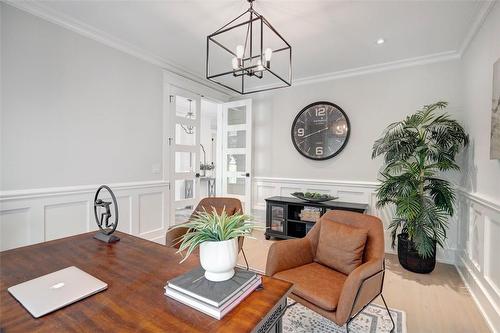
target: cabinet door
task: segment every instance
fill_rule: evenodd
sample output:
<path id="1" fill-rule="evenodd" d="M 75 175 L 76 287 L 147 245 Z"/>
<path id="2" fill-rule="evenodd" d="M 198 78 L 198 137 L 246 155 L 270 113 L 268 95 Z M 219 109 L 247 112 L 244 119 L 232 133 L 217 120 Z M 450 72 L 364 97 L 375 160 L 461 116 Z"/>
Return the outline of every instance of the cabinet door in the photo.
<path id="1" fill-rule="evenodd" d="M 268 217 L 269 221 L 269 232 L 276 234 L 286 234 L 286 208 L 284 205 L 280 205 L 270 204 L 269 207 Z"/>

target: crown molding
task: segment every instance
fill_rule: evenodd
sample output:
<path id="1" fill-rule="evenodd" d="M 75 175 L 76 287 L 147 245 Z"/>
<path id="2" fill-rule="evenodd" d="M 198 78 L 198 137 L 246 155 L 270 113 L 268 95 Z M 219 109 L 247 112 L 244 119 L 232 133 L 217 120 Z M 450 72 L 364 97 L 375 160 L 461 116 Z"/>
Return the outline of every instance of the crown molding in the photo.
<path id="1" fill-rule="evenodd" d="M 483 2 L 479 11 L 477 15 L 473 21 L 472 25 L 461 44 L 459 49 L 459 53 L 461 57 L 464 55 L 467 50 L 473 39 L 479 31 L 484 23 L 488 15 L 491 11 L 495 5 L 497 1 L 493 0 Z"/>
<path id="2" fill-rule="evenodd" d="M 178 64 L 133 45 L 125 41 L 116 38 L 102 31 L 50 8 L 39 1 L 26 1 L 0 0 L 12 6 L 99 42 L 148 62 L 187 79 L 191 80 L 230 97 L 241 96 L 208 81 L 203 77 Z M 447 61 L 461 59 L 473 39 L 484 23 L 488 14 L 496 4 L 495 0 L 482 2 L 481 7 L 464 39 L 457 50 L 443 52 L 366 66 L 303 77 L 293 80 L 292 87 L 345 78 L 409 67 Z"/>
<path id="3" fill-rule="evenodd" d="M 300 78 L 293 81 L 294 85 L 302 85 L 309 84 L 331 80 L 341 79 L 356 76 L 403 68 L 440 62 L 454 60 L 460 58 L 460 54 L 455 51 L 449 51 L 422 56 L 372 65 L 365 66 L 344 70 Z"/>
<path id="4" fill-rule="evenodd" d="M 197 82 L 211 89 L 228 96 L 232 96 L 233 94 L 222 88 L 205 80 L 205 78 L 190 70 L 165 58 L 149 52 L 132 44 L 104 32 L 69 16 L 54 10 L 44 4 L 40 1 L 26 1 L 2 0 L 2 2 L 40 18 L 96 41 L 100 43 L 128 54 L 154 65 L 156 65 L 166 70 L 190 80 Z"/>
<path id="5" fill-rule="evenodd" d="M 306 85 L 358 76 L 387 71 L 397 69 L 446 61 L 460 59 L 461 55 L 455 51 L 449 51 L 428 55 L 383 63 L 365 66 L 344 70 L 337 71 L 316 75 L 303 77 L 293 80 L 292 81 L 292 88 L 296 86 Z M 272 85 L 262 85 L 255 88 L 261 89 L 272 88 Z M 250 94 L 251 95 L 259 94 L 260 93 Z"/>

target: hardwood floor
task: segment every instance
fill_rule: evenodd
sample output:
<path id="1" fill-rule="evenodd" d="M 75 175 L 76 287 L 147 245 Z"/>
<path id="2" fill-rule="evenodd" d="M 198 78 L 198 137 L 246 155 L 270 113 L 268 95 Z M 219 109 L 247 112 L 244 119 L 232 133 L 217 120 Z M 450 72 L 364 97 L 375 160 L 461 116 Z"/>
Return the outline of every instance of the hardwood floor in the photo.
<path id="1" fill-rule="evenodd" d="M 389 306 L 406 311 L 408 333 L 475 333 L 485 333 L 490 331 L 482 315 L 473 300 L 454 266 L 446 264 L 438 264 L 435 270 L 430 274 L 418 274 L 407 271 L 399 265 L 397 256 L 390 254 L 386 254 L 386 265 L 387 269 L 384 286 L 384 294 Z M 253 235 L 254 239 L 249 238 L 245 239 L 244 248 L 250 267 L 258 271 L 264 272 L 269 248 L 274 240 L 266 241 L 262 231 L 255 231 Z M 239 264 L 244 265 L 243 258 L 240 253 Z M 380 304 L 381 300 L 378 298 L 375 303 Z"/>

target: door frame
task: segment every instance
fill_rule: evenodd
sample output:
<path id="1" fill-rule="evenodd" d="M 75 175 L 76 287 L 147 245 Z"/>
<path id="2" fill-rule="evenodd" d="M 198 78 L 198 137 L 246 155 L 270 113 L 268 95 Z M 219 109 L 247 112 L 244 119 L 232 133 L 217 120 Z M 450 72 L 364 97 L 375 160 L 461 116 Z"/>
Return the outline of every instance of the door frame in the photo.
<path id="1" fill-rule="evenodd" d="M 197 95 L 203 98 L 219 103 L 224 103 L 229 101 L 232 95 L 228 93 L 214 89 L 208 86 L 191 80 L 163 69 L 163 101 L 162 144 L 162 181 L 168 184 L 168 193 L 164 198 L 163 206 L 165 211 L 164 218 L 164 225 L 171 227 L 176 223 L 172 218 L 172 211 L 174 203 L 173 196 L 176 194 L 172 194 L 174 186 L 171 176 L 172 172 L 171 157 L 171 147 L 169 142 L 169 138 L 173 138 L 175 134 L 172 130 L 171 115 L 172 109 L 170 101 L 170 96 L 177 88 Z M 198 113 L 202 114 L 200 109 Z"/>

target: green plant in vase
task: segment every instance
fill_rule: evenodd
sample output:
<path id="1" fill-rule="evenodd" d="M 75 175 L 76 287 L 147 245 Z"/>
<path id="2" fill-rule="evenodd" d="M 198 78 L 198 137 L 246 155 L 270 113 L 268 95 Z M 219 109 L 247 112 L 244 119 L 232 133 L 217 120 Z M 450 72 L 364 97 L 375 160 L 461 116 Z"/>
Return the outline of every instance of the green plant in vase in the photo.
<path id="1" fill-rule="evenodd" d="M 383 154 L 384 164 L 380 179 L 381 183 L 377 190 L 377 207 L 381 208 L 390 205 L 395 205 L 395 215 L 390 225 L 393 248 L 398 238 L 398 258 L 403 267 L 415 272 L 428 273 L 435 268 L 436 244 L 443 246 L 446 239 L 448 219 L 454 212 L 455 191 L 453 185 L 441 176 L 446 172 L 460 169 L 455 160 L 456 155 L 468 144 L 468 137 L 463 127 L 446 113 L 438 114 L 439 110 L 445 109 L 448 103 L 441 101 L 424 107 L 402 121 L 391 124 L 386 128 L 382 136 L 374 142 L 372 153 L 372 159 Z"/>
<path id="2" fill-rule="evenodd" d="M 179 240 L 180 246 L 178 252 L 186 254 L 181 262 L 187 259 L 194 250 L 199 246 L 200 248 L 200 262 L 205 271 L 205 276 L 208 280 L 215 281 L 222 281 L 230 279 L 234 274 L 234 269 L 239 251 L 238 238 L 250 235 L 254 229 L 259 228 L 257 224 L 251 221 L 251 216 L 238 213 L 229 216 L 224 209 L 219 215 L 214 207 L 211 212 L 203 211 L 195 213 L 193 217 L 187 222 L 175 227 L 180 227 L 189 228 L 188 232 L 181 236 Z"/>

